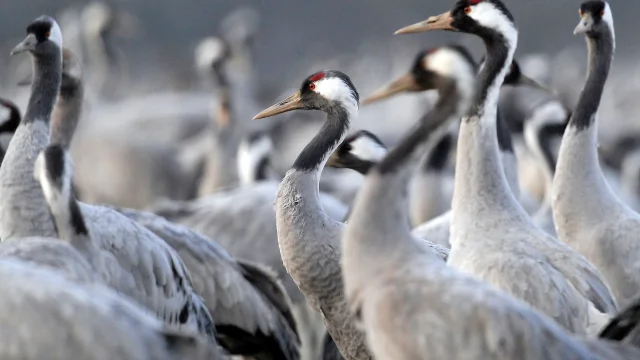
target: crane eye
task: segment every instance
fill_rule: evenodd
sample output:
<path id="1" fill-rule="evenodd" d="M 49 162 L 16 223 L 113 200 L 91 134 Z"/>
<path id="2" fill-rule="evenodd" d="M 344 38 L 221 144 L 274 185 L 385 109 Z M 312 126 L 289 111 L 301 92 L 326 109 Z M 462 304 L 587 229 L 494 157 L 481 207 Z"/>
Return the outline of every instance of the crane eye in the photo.
<path id="1" fill-rule="evenodd" d="M 604 17 L 605 13 L 605 10 L 601 10 L 600 15 L 602 17 Z"/>
<path id="2" fill-rule="evenodd" d="M 582 18 L 583 13 L 582 9 L 579 9 L 579 14 Z"/>
<path id="3" fill-rule="evenodd" d="M 317 88 L 316 87 L 315 83 L 312 83 L 309 85 L 309 89 L 313 91 Z"/>
<path id="4" fill-rule="evenodd" d="M 464 8 L 464 12 L 467 14 L 470 14 L 472 11 L 472 7 L 470 6 L 468 6 Z"/>
<path id="5" fill-rule="evenodd" d="M 45 36 L 47 39 L 50 38 L 51 32 L 49 31 L 48 30 L 45 34 Z"/>

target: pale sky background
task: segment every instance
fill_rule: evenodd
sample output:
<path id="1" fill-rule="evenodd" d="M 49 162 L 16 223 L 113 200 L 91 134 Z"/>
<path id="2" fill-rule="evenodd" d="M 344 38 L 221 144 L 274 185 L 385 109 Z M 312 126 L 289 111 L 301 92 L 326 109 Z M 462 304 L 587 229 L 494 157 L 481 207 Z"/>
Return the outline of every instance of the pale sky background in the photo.
<path id="1" fill-rule="evenodd" d="M 412 46 L 417 48 L 454 41 L 462 41 L 467 44 L 479 44 L 475 39 L 455 34 L 427 34 L 394 38 L 391 34 L 398 28 L 447 10 L 455 3 L 451 0 L 210 0 L 113 0 L 118 4 L 134 13 L 142 19 L 144 27 L 142 36 L 124 46 L 134 69 L 144 66 L 149 59 L 182 66 L 190 65 L 192 60 L 191 50 L 198 39 L 216 32 L 219 20 L 231 10 L 241 5 L 250 5 L 261 11 L 263 28 L 256 47 L 256 58 L 260 68 L 259 77 L 269 83 L 278 83 L 282 77 L 290 76 L 292 69 L 299 71 L 306 66 L 299 64 L 301 57 L 329 58 L 338 54 L 354 54 L 363 44 L 374 42 Z M 565 46 L 584 47 L 583 38 L 573 36 L 572 31 L 578 21 L 578 0 L 506 0 L 520 27 L 519 54 L 531 52 L 557 52 Z M 43 13 L 53 15 L 64 6 L 88 3 L 84 1 L 63 0 L 2 0 L 0 18 L 1 50 L 9 49 L 23 36 L 26 23 Z M 616 26 L 619 57 L 635 53 L 638 31 L 637 16 L 640 12 L 640 1 L 611 0 Z"/>

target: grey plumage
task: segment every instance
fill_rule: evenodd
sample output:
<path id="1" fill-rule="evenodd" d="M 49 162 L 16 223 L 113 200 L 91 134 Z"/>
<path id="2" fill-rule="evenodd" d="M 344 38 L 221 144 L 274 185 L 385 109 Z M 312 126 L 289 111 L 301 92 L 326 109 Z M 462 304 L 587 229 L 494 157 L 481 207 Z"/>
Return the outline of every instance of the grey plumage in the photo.
<path id="1" fill-rule="evenodd" d="M 82 359 L 100 360 L 115 359 L 149 359 L 168 360 L 191 359 L 227 359 L 219 350 L 194 335 L 182 334 L 166 329 L 164 325 L 129 300 L 119 296 L 106 287 L 98 285 L 81 286 L 52 271 L 16 260 L 0 259 L 0 286 L 4 294 L 12 294 L 0 298 L 0 321 L 3 325 L 0 341 L 0 357 L 7 360 L 14 359 L 35 360 L 44 358 L 53 360 Z"/>
<path id="2" fill-rule="evenodd" d="M 191 275 L 194 288 L 202 296 L 215 321 L 219 342 L 232 354 L 251 356 L 257 359 L 299 359 L 299 342 L 296 332 L 296 325 L 292 317 L 288 298 L 280 284 L 269 271 L 258 266 L 236 261 L 221 247 L 210 239 L 183 226 L 172 223 L 154 214 L 126 209 L 116 209 L 121 213 L 146 227 L 168 243 L 181 256 Z"/>
<path id="3" fill-rule="evenodd" d="M 227 250 L 235 258 L 244 259 L 267 266 L 275 271 L 281 280 L 293 302 L 297 303 L 304 299 L 283 266 L 278 245 L 274 209 L 273 204 L 278 187 L 278 183 L 274 181 L 263 181 L 248 187 L 241 187 L 224 191 L 188 202 L 162 201 L 149 209 L 155 213 L 171 221 L 185 226 L 213 239 Z M 342 219 L 346 214 L 347 210 L 345 206 L 328 195 L 321 193 L 320 198 L 321 205 L 333 219 Z"/>
<path id="4" fill-rule="evenodd" d="M 96 284 L 104 284 L 103 279 L 96 272 L 94 268 L 80 252 L 69 243 L 56 238 L 36 237 L 28 237 L 26 238 L 13 238 L 0 243 L 0 254 L 3 258 L 8 257 L 21 260 L 41 267 L 45 267 L 60 273 L 70 280 L 76 283 Z"/>
<path id="5" fill-rule="evenodd" d="M 611 9 L 605 1 L 593 2 L 599 5 L 602 9 L 584 9 L 584 13 L 592 17 L 591 27 L 586 33 L 589 56 L 589 71 L 580 99 L 570 120 L 561 144 L 553 187 L 553 214 L 560 239 L 584 255 L 597 266 L 612 287 L 613 292 L 622 306 L 626 305 L 640 294 L 640 244 L 637 239 L 640 228 L 640 216 L 616 197 L 604 178 L 598 159 L 597 121 L 598 109 L 615 50 L 615 37 Z"/>
<path id="6" fill-rule="evenodd" d="M 97 252 L 99 259 L 89 259 L 94 264 L 104 260 L 104 266 L 96 270 L 109 285 L 132 298 L 168 323 L 180 325 L 213 336 L 212 321 L 202 301 L 191 287 L 189 276 L 177 254 L 159 238 L 141 226 L 110 209 L 81 203 L 77 204 L 91 235 L 90 239 Z M 62 36 L 58 25 L 50 17 L 40 17 L 30 25 L 27 38 L 15 49 L 32 53 L 35 65 L 32 92 L 27 111 L 9 147 L 6 160 L 0 171 L 0 237 L 4 240 L 14 237 L 42 236 L 53 237 L 57 235 L 43 192 L 33 175 L 36 156 L 47 147 L 49 139 L 49 119 L 60 86 L 62 69 Z M 44 35 L 50 31 L 50 38 Z M 84 255 L 93 254 L 87 251 Z"/>
<path id="7" fill-rule="evenodd" d="M 497 101 L 499 91 L 512 60 L 518 39 L 518 32 L 510 14 L 501 2 L 497 0 L 479 4 L 484 10 L 467 15 L 462 8 L 455 7 L 451 16 L 461 23 L 461 31 L 475 33 L 485 41 L 488 58 L 478 76 L 477 92 L 474 104 L 462 121 L 458 143 L 454 197 L 452 202 L 451 247 L 448 264 L 455 269 L 475 276 L 542 311 L 570 331 L 580 334 L 597 332 L 616 308 L 616 303 L 599 271 L 582 256 L 546 233 L 535 225 L 509 188 L 501 163 L 498 140 L 495 131 L 498 120 Z"/>
<path id="8" fill-rule="evenodd" d="M 339 71 L 328 70 L 319 72 L 305 79 L 299 91 L 287 99 L 258 114 L 255 118 L 262 118 L 298 108 L 320 109 L 328 113 L 327 119 L 320 131 L 302 151 L 278 187 L 275 204 L 278 242 L 284 266 L 304 295 L 307 301 L 315 310 L 323 315 L 328 330 L 345 359 L 370 359 L 371 355 L 366 348 L 363 334 L 355 328 L 344 298 L 339 260 L 340 254 L 339 241 L 344 225 L 331 218 L 321 205 L 318 188 L 320 173 L 330 155 L 339 145 L 346 135 L 350 119 L 358 115 L 358 93 L 348 77 Z"/>
<path id="9" fill-rule="evenodd" d="M 47 24 L 49 30 L 56 35 L 55 39 L 38 42 L 34 31 L 43 32 L 40 28 L 31 31 L 26 38 L 17 48 L 22 52 L 29 49 L 22 44 L 30 46 L 33 63 L 33 80 L 30 97 L 26 112 L 9 145 L 0 172 L 0 239 L 5 240 L 11 237 L 43 236 L 54 237 L 55 232 L 38 184 L 33 177 L 33 163 L 37 155 L 49 143 L 49 123 L 54 104 L 60 88 L 62 73 L 62 37 L 58 26 L 52 18 L 44 16 L 35 20 L 32 24 Z"/>
<path id="10" fill-rule="evenodd" d="M 456 104 L 455 109 L 447 108 L 445 102 L 436 108 L 427 121 L 416 128 L 375 168 L 368 175 L 355 201 L 352 216 L 344 234 L 342 262 L 345 276 L 345 290 L 351 309 L 367 333 L 367 343 L 377 360 L 403 359 L 608 359 L 624 359 L 639 353 L 638 349 L 610 343 L 571 337 L 547 317 L 538 313 L 529 306 L 508 296 L 474 277 L 463 274 L 446 265 L 433 251 L 420 245 L 411 234 L 406 218 L 408 213 L 406 189 L 412 166 L 410 159 L 433 128 L 444 121 L 458 118 L 472 101 L 473 92 L 463 89 L 470 87 L 474 74 L 468 66 L 466 80 L 462 68 L 451 65 L 445 76 L 456 78 L 461 101 L 449 92 L 441 93 L 441 98 L 448 98 Z M 401 199 L 393 202 L 388 199 Z"/>

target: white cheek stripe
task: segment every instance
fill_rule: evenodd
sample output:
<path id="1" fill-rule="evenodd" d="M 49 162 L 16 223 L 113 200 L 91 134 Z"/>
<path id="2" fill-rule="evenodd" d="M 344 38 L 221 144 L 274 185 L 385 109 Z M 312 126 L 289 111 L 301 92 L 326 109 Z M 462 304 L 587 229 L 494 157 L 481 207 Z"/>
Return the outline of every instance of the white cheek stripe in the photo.
<path id="1" fill-rule="evenodd" d="M 615 44 L 615 33 L 614 22 L 611 9 L 608 3 L 606 1 L 605 4 L 605 13 L 603 17 L 603 21 L 608 24 Z"/>
<path id="2" fill-rule="evenodd" d="M 363 137 L 359 137 L 351 143 L 352 148 L 350 152 L 353 155 L 358 158 L 366 161 L 377 162 L 381 161 L 387 154 L 387 150 L 377 142 L 365 136 Z"/>
<path id="3" fill-rule="evenodd" d="M 354 97 L 351 88 L 339 78 L 325 78 L 315 82 L 315 89 L 314 91 L 330 101 L 336 101 L 342 104 L 349 114 L 351 118 L 355 118 L 358 113 L 358 103 Z"/>
<path id="4" fill-rule="evenodd" d="M 471 13 L 467 15 L 483 26 L 496 30 L 505 36 L 507 41 L 510 43 L 510 47 L 514 49 L 517 45 L 517 39 L 518 35 L 517 30 L 512 22 L 497 8 L 493 4 L 486 2 L 482 2 L 472 7 Z"/>
<path id="5" fill-rule="evenodd" d="M 58 24 L 54 21 L 51 29 L 50 34 L 49 40 L 55 43 L 62 49 L 63 45 L 63 38 L 61 30 Z"/>

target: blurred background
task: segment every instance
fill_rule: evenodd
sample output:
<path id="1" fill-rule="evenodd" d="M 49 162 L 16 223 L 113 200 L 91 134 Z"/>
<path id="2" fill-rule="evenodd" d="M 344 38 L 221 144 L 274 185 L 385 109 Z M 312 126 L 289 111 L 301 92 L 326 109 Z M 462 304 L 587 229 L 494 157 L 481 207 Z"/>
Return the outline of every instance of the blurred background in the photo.
<path id="1" fill-rule="evenodd" d="M 259 111 L 290 94 L 307 76 L 320 69 L 339 69 L 351 77 L 362 97 L 408 70 L 419 50 L 454 42 L 467 46 L 479 61 L 485 49 L 474 36 L 443 32 L 404 36 L 392 36 L 397 29 L 451 9 L 453 0 L 406 0 L 401 2 L 372 0 L 327 0 L 317 1 L 283 0 L 122 0 L 87 1 L 59 0 L 3 0 L 0 30 L 0 97 L 10 98 L 24 110 L 30 88 L 15 86 L 30 76 L 31 66 L 27 56 L 9 57 L 10 49 L 24 37 L 26 24 L 41 14 L 54 15 L 63 30 L 64 44 L 76 54 L 82 66 L 85 89 L 83 114 L 73 148 L 78 186 L 85 200 L 140 208 L 160 197 L 152 192 L 134 201 L 131 183 L 143 179 L 141 189 L 180 172 L 194 174 L 176 183 L 198 182 L 205 154 L 225 152 L 198 145 L 200 140 L 213 134 L 225 138 L 224 132 L 206 130 L 222 126 L 219 119 L 233 120 L 239 139 L 261 131 L 273 141 L 274 155 L 270 155 L 270 164 L 278 175 L 282 176 L 325 119 L 321 112 L 297 112 L 258 122 L 249 121 Z M 517 58 L 525 74 L 550 87 L 568 110 L 574 107 L 583 84 L 586 67 L 585 37 L 572 35 L 578 20 L 579 0 L 505 0 L 520 28 Z M 606 148 L 640 149 L 640 122 L 635 121 L 640 93 L 640 69 L 637 65 L 636 14 L 640 12 L 640 2 L 611 0 L 616 26 L 617 56 L 601 105 L 600 139 Z M 428 109 L 433 94 L 415 94 L 361 107 L 358 119 L 352 122 L 352 130 L 370 129 L 390 147 Z M 224 169 L 234 168 L 238 138 L 229 148 Z M 182 199 L 194 197 L 193 191 L 165 196 Z M 530 96 L 521 96 L 523 108 L 530 107 Z M 131 174 L 118 183 L 113 174 Z M 165 185 L 160 195 L 177 186 Z M 506 89 L 505 93 L 528 90 Z M 525 118 L 507 119 L 522 123 Z M 619 168 L 621 160 L 612 160 Z"/>
<path id="2" fill-rule="evenodd" d="M 260 13 L 260 30 L 256 37 L 255 56 L 260 81 L 276 88 L 297 83 L 302 73 L 316 63 L 320 64 L 337 56 L 367 56 L 366 50 L 376 46 L 393 49 L 405 46 L 412 51 L 427 46 L 460 39 L 457 35 L 438 33 L 415 36 L 393 37 L 393 32 L 400 27 L 448 9 L 453 4 L 452 0 L 406 0 L 402 1 L 358 0 L 323 0 L 319 1 L 277 0 L 124 0 L 111 2 L 116 6 L 133 14 L 140 19 L 140 29 L 136 36 L 121 44 L 130 62 L 132 74 L 141 75 L 151 67 L 183 72 L 191 68 L 193 47 L 200 38 L 218 33 L 220 21 L 233 10 L 241 6 L 250 6 Z M 582 38 L 573 36 L 572 31 L 578 19 L 577 10 L 580 1 L 566 0 L 506 0 L 507 4 L 517 20 L 520 30 L 519 55 L 535 52 L 554 54 L 567 47 L 584 48 Z M 40 14 L 58 15 L 66 8 L 73 7 L 79 8 L 89 2 L 69 0 L 3 0 L 1 27 L 3 51 L 14 45 L 24 33 L 25 24 Z M 640 10 L 640 2 L 610 0 L 615 13 L 619 60 L 633 54 L 636 32 L 632 30 Z M 464 35 L 465 42 L 477 45 L 479 41 Z M 388 74 L 369 74 L 383 82 Z"/>

